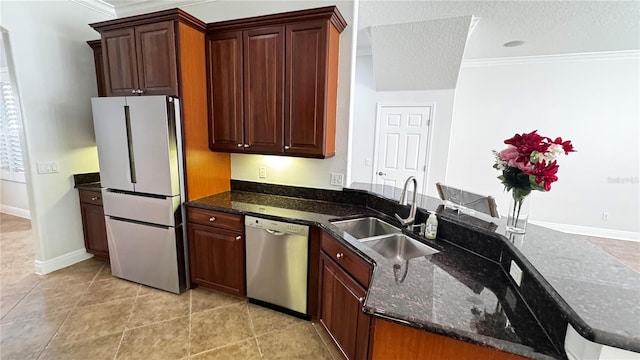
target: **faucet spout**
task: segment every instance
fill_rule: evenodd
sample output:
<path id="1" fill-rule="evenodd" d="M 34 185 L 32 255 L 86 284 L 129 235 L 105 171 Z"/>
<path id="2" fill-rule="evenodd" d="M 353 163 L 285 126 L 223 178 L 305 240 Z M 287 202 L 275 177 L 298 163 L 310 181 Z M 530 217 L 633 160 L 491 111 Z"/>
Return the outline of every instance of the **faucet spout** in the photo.
<path id="1" fill-rule="evenodd" d="M 401 195 L 399 202 L 400 205 L 408 205 L 407 198 L 407 194 L 408 186 L 410 182 L 413 184 L 413 195 L 411 207 L 410 212 L 407 218 L 401 218 L 396 212 L 395 216 L 401 223 L 404 226 L 411 226 L 415 221 L 415 217 L 417 209 L 416 198 L 418 185 L 417 180 L 414 176 L 410 176 L 405 182 Z"/>

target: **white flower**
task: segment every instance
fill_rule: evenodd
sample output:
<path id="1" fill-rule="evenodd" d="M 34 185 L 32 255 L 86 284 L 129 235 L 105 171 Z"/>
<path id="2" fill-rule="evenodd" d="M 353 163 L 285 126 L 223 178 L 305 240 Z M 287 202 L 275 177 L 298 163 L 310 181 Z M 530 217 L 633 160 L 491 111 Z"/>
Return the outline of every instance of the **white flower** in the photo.
<path id="1" fill-rule="evenodd" d="M 547 163 L 552 161 L 556 159 L 560 155 L 564 154 L 564 150 L 561 144 L 551 144 L 548 149 L 542 156 L 544 160 L 546 160 Z"/>

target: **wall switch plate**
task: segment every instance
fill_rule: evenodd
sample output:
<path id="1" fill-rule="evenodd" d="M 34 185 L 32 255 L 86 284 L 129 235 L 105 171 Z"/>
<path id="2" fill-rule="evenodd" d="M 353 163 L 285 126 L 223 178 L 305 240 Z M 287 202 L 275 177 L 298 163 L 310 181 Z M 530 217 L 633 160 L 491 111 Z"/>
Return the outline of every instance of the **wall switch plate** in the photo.
<path id="1" fill-rule="evenodd" d="M 37 164 L 37 170 L 38 174 L 43 174 L 58 173 L 59 169 L 59 166 L 57 162 L 40 162 L 38 163 Z"/>
<path id="2" fill-rule="evenodd" d="M 515 282 L 518 286 L 521 286 L 522 276 L 522 271 L 518 265 L 512 260 L 511 260 L 509 273 Z"/>
<path id="3" fill-rule="evenodd" d="M 331 173 L 330 184 L 336 186 L 343 186 L 343 179 L 344 175 L 340 173 Z"/>
<path id="4" fill-rule="evenodd" d="M 608 221 L 609 213 L 607 212 L 603 212 L 602 215 L 602 221 Z"/>
<path id="5" fill-rule="evenodd" d="M 266 179 L 267 175 L 266 174 L 266 167 L 262 166 L 260 166 L 259 169 L 259 178 L 264 179 Z"/>

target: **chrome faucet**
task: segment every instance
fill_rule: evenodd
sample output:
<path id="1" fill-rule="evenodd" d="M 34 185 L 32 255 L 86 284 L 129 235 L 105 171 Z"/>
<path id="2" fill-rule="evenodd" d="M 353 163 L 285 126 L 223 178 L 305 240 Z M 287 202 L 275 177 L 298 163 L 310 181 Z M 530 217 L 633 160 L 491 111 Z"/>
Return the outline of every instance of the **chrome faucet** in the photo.
<path id="1" fill-rule="evenodd" d="M 410 212 L 406 219 L 400 217 L 396 212 L 395 217 L 401 222 L 402 226 L 406 226 L 408 227 L 413 225 L 415 221 L 416 212 L 417 208 L 416 200 L 417 190 L 417 180 L 414 176 L 410 176 L 405 182 L 401 195 L 399 202 L 399 205 L 408 205 L 407 200 L 407 189 L 410 181 L 414 182 L 413 183 L 413 197 Z"/>

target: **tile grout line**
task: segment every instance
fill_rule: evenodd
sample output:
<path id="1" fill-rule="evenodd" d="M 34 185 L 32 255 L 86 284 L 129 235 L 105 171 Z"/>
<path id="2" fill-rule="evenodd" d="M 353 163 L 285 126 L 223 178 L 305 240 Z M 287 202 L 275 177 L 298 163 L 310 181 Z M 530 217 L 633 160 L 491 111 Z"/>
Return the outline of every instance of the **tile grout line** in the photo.
<path id="1" fill-rule="evenodd" d="M 89 284 L 78 299 L 71 308 L 65 317 L 56 330 L 54 334 L 44 347 L 40 352 L 37 359 L 41 358 L 43 354 L 51 344 L 51 343 L 58 335 L 61 329 L 67 321 L 75 309 L 76 310 L 78 307 L 78 305 L 81 300 L 86 294 L 98 275 L 104 267 L 104 263 L 98 270 L 94 276 Z"/>
<path id="2" fill-rule="evenodd" d="M 322 328 L 322 326 L 319 322 L 315 324 L 312 321 L 312 326 L 320 339 L 325 349 L 329 355 L 330 358 L 334 360 L 338 360 L 340 359 L 336 359 L 333 353 L 332 349 L 328 348 L 333 345 L 329 343 L 325 340 L 325 336 L 319 332 L 325 332 Z"/>
<path id="3" fill-rule="evenodd" d="M 120 349 L 125 334 L 127 330 L 127 325 L 131 319 L 132 318 L 136 303 L 140 293 L 142 289 L 142 285 L 138 285 L 138 287 L 139 287 L 132 305 L 129 316 L 123 327 L 122 334 L 115 352 L 113 358 L 115 360 Z"/>
<path id="4" fill-rule="evenodd" d="M 246 305 L 246 309 L 249 320 L 250 325 L 254 340 L 258 349 L 260 356 L 261 360 L 264 356 L 264 355 L 260 346 L 257 338 L 257 334 L 255 330 L 255 326 L 253 322 L 249 308 L 249 304 L 247 301 Z"/>

